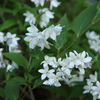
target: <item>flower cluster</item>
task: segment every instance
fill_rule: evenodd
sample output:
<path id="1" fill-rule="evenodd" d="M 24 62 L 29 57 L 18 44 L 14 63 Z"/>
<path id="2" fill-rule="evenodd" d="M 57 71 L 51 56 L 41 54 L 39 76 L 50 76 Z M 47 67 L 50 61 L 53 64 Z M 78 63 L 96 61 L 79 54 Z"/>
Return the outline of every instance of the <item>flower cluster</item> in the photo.
<path id="1" fill-rule="evenodd" d="M 29 22 L 29 24 L 35 24 L 37 20 L 39 20 L 39 24 L 41 28 L 46 27 L 50 21 L 50 19 L 53 19 L 54 17 L 53 13 L 54 14 L 55 13 L 48 10 L 50 9 L 46 8 L 42 8 L 44 9 L 39 9 L 38 13 L 40 14 L 38 15 L 42 15 L 39 17 L 41 18 L 36 20 L 36 18 L 34 14 L 28 11 L 25 11 L 27 12 L 22 15 L 26 16 L 25 21 L 25 22 Z"/>
<path id="2" fill-rule="evenodd" d="M 77 53 L 75 50 L 74 52 L 70 52 L 69 54 L 69 58 L 67 54 L 66 53 L 66 58 L 64 59 L 58 58 L 58 60 L 54 57 L 45 56 L 45 60 L 41 62 L 43 63 L 40 64 L 43 64 L 43 69 L 39 69 L 39 71 L 38 69 L 39 73 L 42 73 L 41 78 L 42 80 L 46 79 L 48 79 L 44 81 L 43 84 L 48 85 L 61 86 L 60 81 L 65 81 L 68 85 L 69 78 L 70 80 L 72 79 L 71 83 L 72 82 L 73 82 L 74 77 L 76 77 L 76 76 L 71 74 L 73 70 L 74 72 L 75 70 L 73 69 L 77 69 L 79 71 L 79 75 L 82 76 L 84 74 L 85 74 L 85 69 L 87 68 L 91 68 L 91 64 L 90 63 L 92 59 L 88 54 L 88 53 L 84 51 L 81 53 Z M 80 81 L 84 79 L 82 77 L 79 79 Z M 77 79 L 76 82 L 78 79 L 77 77 Z"/>
<path id="3" fill-rule="evenodd" d="M 23 14 L 26 18 L 25 17 L 25 22 L 29 22 L 29 24 L 35 24 L 36 22 L 37 21 L 39 24 L 41 28 L 46 27 L 50 21 L 50 19 L 53 19 L 54 17 L 54 12 L 52 12 L 47 8 L 43 8 L 38 10 L 38 14 L 40 15 L 40 19 L 37 18 L 36 20 L 36 17 L 37 16 L 32 13 L 28 11 L 25 11 L 27 12 Z M 61 3 L 56 0 L 50 0 L 50 5 L 50 9 L 52 9 L 54 7 L 58 7 L 60 4 Z M 33 2 L 35 2 L 33 3 L 37 6 L 36 7 L 40 5 L 43 6 L 45 2 L 45 0 L 30 0 Z M 49 1 L 49 0 L 46 0 L 48 1 Z"/>
<path id="4" fill-rule="evenodd" d="M 53 19 L 54 17 L 53 13 L 54 14 L 55 13 L 48 10 L 50 9 L 46 8 L 41 8 L 43 9 L 39 9 L 39 14 L 42 14 L 40 18 L 39 24 L 41 28 L 46 27 L 50 21 L 50 19 Z"/>
<path id="5" fill-rule="evenodd" d="M 75 82 L 80 82 L 84 81 L 84 74 L 81 74 L 77 72 L 77 74 L 76 75 L 72 75 L 68 78 L 66 78 L 65 82 L 68 86 L 72 87 L 78 84 Z"/>
<path id="6" fill-rule="evenodd" d="M 8 47 L 8 51 L 11 52 L 13 52 L 18 53 L 22 51 L 18 50 L 18 45 L 19 47 L 18 43 L 18 40 L 20 40 L 20 38 L 16 37 L 16 34 L 12 34 L 9 32 L 5 33 L 7 34 L 5 36 L 3 32 L 0 32 L 0 43 L 4 44 L 5 41 Z"/>
<path id="7" fill-rule="evenodd" d="M 62 30 L 62 27 L 59 25 L 56 26 L 52 25 L 44 30 L 40 32 L 39 31 L 37 27 L 33 25 L 31 25 L 31 26 L 27 28 L 27 29 L 29 33 L 26 33 L 26 37 L 23 39 L 28 42 L 29 42 L 29 48 L 32 49 L 33 49 L 37 46 L 41 48 L 42 51 L 44 48 L 45 47 L 49 49 L 50 47 L 51 42 L 50 44 L 47 40 L 49 38 L 50 38 L 56 41 L 56 36 L 59 35 Z"/>
<path id="8" fill-rule="evenodd" d="M 89 79 L 87 79 L 87 84 L 88 85 L 84 86 L 84 90 L 86 90 L 82 93 L 84 94 L 87 93 L 91 93 L 93 97 L 93 100 L 95 100 L 100 99 L 100 83 L 97 79 L 97 73 L 96 71 L 94 75 L 92 74 L 91 73 Z"/>
<path id="9" fill-rule="evenodd" d="M 16 34 L 12 34 L 9 32 L 6 33 L 6 35 L 2 32 L 0 32 L 0 42 L 3 46 L 5 42 L 6 46 L 8 49 L 7 51 L 10 52 L 19 53 L 22 51 L 17 48 L 19 47 L 18 40 L 21 38 L 16 37 Z M 16 68 L 18 68 L 18 65 L 14 62 L 12 60 L 12 64 L 9 63 L 9 60 L 3 59 L 3 54 L 2 53 L 4 48 L 0 48 L 0 68 L 3 68 L 7 67 L 6 70 L 7 71 L 11 71 Z"/>
<path id="10" fill-rule="evenodd" d="M 97 35 L 95 31 L 90 31 L 92 32 L 89 31 L 85 33 L 87 34 L 86 35 L 88 39 L 88 43 L 89 43 L 91 49 L 92 49 L 96 52 L 100 52 L 100 35 Z"/>
<path id="11" fill-rule="evenodd" d="M 61 3 L 56 0 L 46 0 L 47 2 L 50 1 L 50 9 L 52 9 L 54 7 L 58 7 L 60 4 Z M 31 0 L 31 2 L 35 2 L 33 3 L 37 6 L 36 7 L 40 5 L 43 6 L 44 6 L 45 0 Z"/>

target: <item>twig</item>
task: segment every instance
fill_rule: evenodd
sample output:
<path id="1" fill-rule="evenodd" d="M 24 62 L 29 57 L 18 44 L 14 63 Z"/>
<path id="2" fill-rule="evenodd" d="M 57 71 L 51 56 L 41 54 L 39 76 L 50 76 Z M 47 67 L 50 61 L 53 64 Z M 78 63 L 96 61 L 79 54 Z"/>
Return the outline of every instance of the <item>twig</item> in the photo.
<path id="1" fill-rule="evenodd" d="M 31 86 L 29 86 L 29 90 L 31 90 L 30 92 L 31 100 L 35 100 L 35 99 L 34 95 L 31 89 Z"/>

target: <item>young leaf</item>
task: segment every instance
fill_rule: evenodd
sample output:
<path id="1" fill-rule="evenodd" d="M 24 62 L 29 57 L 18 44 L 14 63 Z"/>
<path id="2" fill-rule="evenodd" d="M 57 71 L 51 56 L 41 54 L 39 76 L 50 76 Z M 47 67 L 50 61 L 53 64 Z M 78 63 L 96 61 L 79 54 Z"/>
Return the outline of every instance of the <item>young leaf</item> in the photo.
<path id="1" fill-rule="evenodd" d="M 26 58 L 22 55 L 18 53 L 3 53 L 3 55 L 16 63 L 21 66 L 26 67 L 28 64 L 28 62 Z"/>
<path id="2" fill-rule="evenodd" d="M 84 33 L 87 29 L 87 27 L 88 29 L 91 24 L 92 26 L 92 22 L 93 22 L 98 10 L 97 11 L 97 7 L 98 3 L 95 4 L 87 8 L 80 13 L 76 18 L 74 22 L 74 30 L 77 35 Z"/>

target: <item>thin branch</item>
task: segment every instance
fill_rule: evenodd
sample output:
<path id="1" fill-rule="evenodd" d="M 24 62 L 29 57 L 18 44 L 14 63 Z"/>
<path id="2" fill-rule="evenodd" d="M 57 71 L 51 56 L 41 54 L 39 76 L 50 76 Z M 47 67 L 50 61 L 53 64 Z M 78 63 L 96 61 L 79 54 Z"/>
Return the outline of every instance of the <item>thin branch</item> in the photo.
<path id="1" fill-rule="evenodd" d="M 29 90 L 31 90 L 30 92 L 31 100 L 35 100 L 35 99 L 34 95 L 31 89 L 31 86 L 29 86 Z"/>

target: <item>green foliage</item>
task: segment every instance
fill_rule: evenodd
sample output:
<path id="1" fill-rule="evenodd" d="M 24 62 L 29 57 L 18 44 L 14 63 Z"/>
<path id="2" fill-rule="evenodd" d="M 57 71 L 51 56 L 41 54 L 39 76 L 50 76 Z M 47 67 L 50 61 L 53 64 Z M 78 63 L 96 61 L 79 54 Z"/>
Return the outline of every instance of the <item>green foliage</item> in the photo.
<path id="1" fill-rule="evenodd" d="M 22 54 L 20 53 L 16 53 L 12 52 L 8 53 L 9 46 L 5 41 L 6 41 L 6 37 L 4 38 L 4 42 L 2 44 L 2 35 L 0 35 L 0 49 L 3 48 L 3 51 L 0 51 L 0 99 L 2 98 L 6 100 L 34 100 L 34 94 L 35 94 L 36 100 L 40 100 L 38 99 L 45 100 L 92 100 L 93 98 L 91 94 L 83 94 L 84 89 L 83 88 L 85 84 L 86 86 L 86 82 L 75 82 L 77 85 L 70 87 L 62 82 L 61 83 L 61 87 L 49 86 L 44 86 L 43 83 L 48 77 L 47 76 L 45 80 L 41 80 L 41 75 L 38 71 L 39 69 L 43 69 L 44 67 L 42 63 L 41 63 L 44 59 L 45 55 L 53 56 L 56 58 L 60 57 L 63 59 L 62 55 L 66 55 L 64 54 L 69 52 L 75 50 L 78 52 L 83 51 L 87 51 L 92 58 L 91 66 L 92 65 L 91 69 L 86 69 L 86 74 L 85 72 L 84 80 L 89 77 L 90 74 L 96 72 L 94 71 L 98 71 L 98 79 L 100 82 L 100 52 L 96 52 L 89 47 L 88 41 L 84 33 L 88 30 L 93 30 L 97 32 L 100 36 L 100 1 L 93 4 L 88 1 L 92 1 L 90 0 L 59 0 L 61 3 L 58 8 L 55 8 L 55 7 L 51 10 L 49 8 L 50 4 L 50 0 L 46 1 L 44 6 L 40 6 L 39 4 L 38 8 L 31 0 L 0 0 L 0 32 L 6 33 L 4 35 L 4 37 L 8 31 L 9 32 L 15 33 L 21 38 L 19 41 L 20 46 L 17 48 L 22 50 Z M 61 27 L 62 25 L 62 32 L 56 37 L 56 41 L 50 40 L 52 39 L 46 39 L 53 45 L 50 45 L 50 49 L 45 49 L 41 51 L 39 47 L 35 47 L 35 49 L 30 49 L 28 43 L 24 42 L 25 34 L 26 32 L 27 34 L 27 27 L 30 26 L 28 22 L 25 22 L 25 16 L 22 15 L 27 11 L 31 12 L 35 16 L 36 20 L 35 26 L 40 30 L 38 31 L 42 31 L 52 24 L 56 25 L 60 24 Z M 41 8 L 47 8 L 51 11 L 55 13 L 54 14 L 55 18 L 51 20 L 50 18 L 50 23 L 44 28 L 39 27 L 39 21 L 41 21 L 41 15 L 45 13 L 43 13 L 39 14 L 39 9 L 43 9 Z M 10 69 L 7 73 L 7 65 L 9 65 L 13 60 L 18 66 L 19 64 L 19 69 L 13 70 L 11 73 Z M 3 52 L 3 57 L 4 61 L 8 59 L 8 63 L 3 67 L 2 59 L 2 55 L 1 52 Z M 48 96 L 48 98 L 39 98 L 41 94 L 44 94 L 43 97 Z M 76 74 L 77 68 L 70 74 Z M 38 91 L 38 88 L 39 89 L 43 89 L 43 88 L 48 92 L 43 91 Z M 52 69 L 52 65 L 49 65 L 49 68 Z M 37 90 L 38 92 L 34 93 L 36 92 L 33 90 Z M 8 40 L 12 39 L 11 36 Z M 32 16 L 28 16 L 29 18 Z M 53 69 L 56 70 L 56 68 Z M 13 47 L 12 50 L 14 49 Z M 55 71 L 54 74 L 56 73 Z M 38 97 L 37 96 L 38 93 Z"/>
<path id="2" fill-rule="evenodd" d="M 5 86 L 5 90 L 6 98 L 9 98 L 10 100 L 14 100 L 18 99 L 19 95 L 19 90 L 18 86 L 15 81 L 10 81 L 8 82 L 7 82 Z"/>
<path id="3" fill-rule="evenodd" d="M 70 98 L 78 97 L 78 98 L 82 95 L 83 91 L 83 87 L 74 87 L 68 98 L 68 100 L 72 99 Z"/>
<path id="4" fill-rule="evenodd" d="M 67 96 L 68 95 L 66 90 L 64 88 L 60 87 L 48 86 L 46 86 L 42 87 L 52 92 L 53 93 L 59 94 L 65 96 Z"/>
<path id="5" fill-rule="evenodd" d="M 4 98 L 5 100 L 5 95 L 6 97 L 4 89 L 0 87 L 0 97 Z"/>
<path id="6" fill-rule="evenodd" d="M 37 79 L 34 84 L 33 89 L 39 87 L 41 84 L 42 86 L 43 81 L 41 79 Z"/>
<path id="7" fill-rule="evenodd" d="M 67 30 L 69 30 L 70 29 L 68 25 L 68 20 L 65 14 L 60 20 L 58 23 L 59 24 L 62 26 L 63 26 L 63 30 L 60 35 L 57 36 L 57 42 L 55 44 L 56 49 L 60 50 L 67 41 Z"/>
<path id="8" fill-rule="evenodd" d="M 28 66 L 28 62 L 26 58 L 22 55 L 17 53 L 4 53 L 3 55 L 16 63 L 21 66 L 26 67 Z"/>
<path id="9" fill-rule="evenodd" d="M 10 20 L 6 20 L 1 26 L 0 24 L 0 31 L 4 31 L 4 30 L 13 26 L 17 24 L 15 20 L 13 19 L 8 19 Z"/>
<path id="10" fill-rule="evenodd" d="M 97 7 L 98 3 L 97 3 L 93 5 L 84 10 L 75 18 L 74 25 L 74 30 L 77 35 L 84 33 L 93 23 L 94 25 L 94 21 L 97 13 L 98 12 Z"/>

